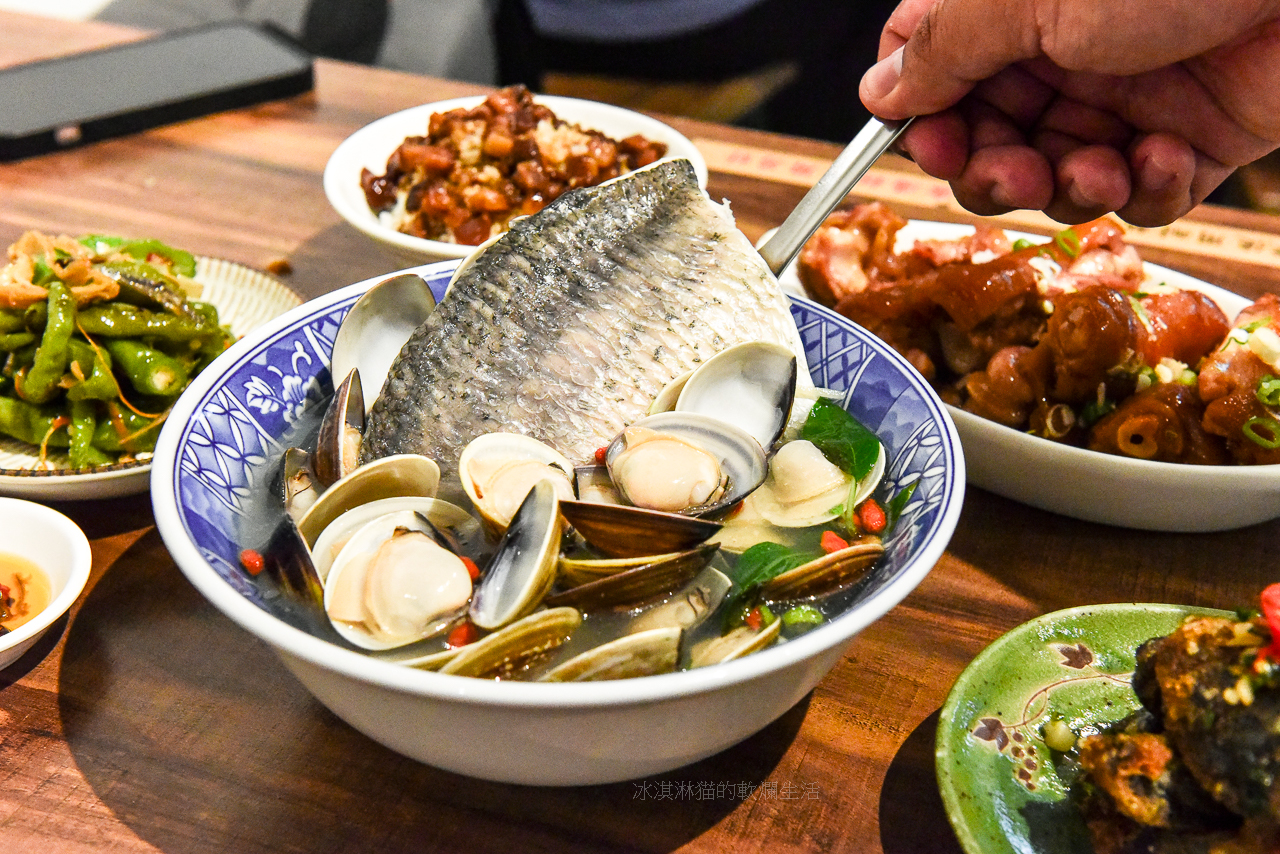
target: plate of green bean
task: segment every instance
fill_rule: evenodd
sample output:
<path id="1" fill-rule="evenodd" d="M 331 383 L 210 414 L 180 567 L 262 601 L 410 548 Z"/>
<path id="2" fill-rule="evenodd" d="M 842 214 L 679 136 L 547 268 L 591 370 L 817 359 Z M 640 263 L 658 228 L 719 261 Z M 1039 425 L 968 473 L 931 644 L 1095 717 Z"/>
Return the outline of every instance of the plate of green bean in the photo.
<path id="1" fill-rule="evenodd" d="M 10 247 L 8 264 L 0 269 L 0 494 L 49 500 L 105 498 L 147 491 L 152 447 L 171 407 L 191 379 L 239 337 L 300 303 L 300 298 L 271 275 L 228 261 L 196 256 L 153 239 L 135 240 L 99 235 L 73 238 L 28 232 Z"/>

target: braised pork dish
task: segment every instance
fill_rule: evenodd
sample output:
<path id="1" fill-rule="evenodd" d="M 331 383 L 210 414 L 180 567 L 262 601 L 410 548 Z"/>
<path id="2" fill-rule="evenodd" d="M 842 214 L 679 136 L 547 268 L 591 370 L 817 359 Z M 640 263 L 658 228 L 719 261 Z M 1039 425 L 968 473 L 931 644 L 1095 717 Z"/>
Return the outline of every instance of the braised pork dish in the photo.
<path id="1" fill-rule="evenodd" d="M 900 251 L 896 237 L 907 221 L 879 202 L 833 213 L 803 249 L 796 269 L 809 295 L 867 328 L 897 349 L 933 384 L 945 401 L 982 417 L 1054 441 L 1145 460 L 1201 464 L 1280 464 L 1280 299 L 1269 293 L 1232 319 L 1205 293 L 1171 287 L 1149 276 L 1119 224 L 1105 218 L 1064 230 L 1044 244 L 1010 240 L 1001 229 L 980 224 L 972 235 L 956 240 L 920 240 Z"/>

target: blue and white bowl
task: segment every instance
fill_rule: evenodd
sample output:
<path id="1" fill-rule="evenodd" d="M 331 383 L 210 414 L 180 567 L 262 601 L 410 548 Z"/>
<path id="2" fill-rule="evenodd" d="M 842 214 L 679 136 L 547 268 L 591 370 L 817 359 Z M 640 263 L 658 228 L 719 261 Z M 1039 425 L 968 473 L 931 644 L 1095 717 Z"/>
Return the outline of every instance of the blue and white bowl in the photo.
<path id="1" fill-rule="evenodd" d="M 880 436 L 888 451 L 888 493 L 917 484 L 886 545 L 886 554 L 869 579 L 855 588 L 845 612 L 817 630 L 742 659 L 692 671 L 620 681 L 572 684 L 496 682 L 415 670 L 353 652 L 306 633 L 276 617 L 237 563 L 241 548 L 259 546 L 264 518 L 282 513 L 266 499 L 271 475 L 290 439 L 323 405 L 333 390 L 326 363 L 338 324 L 357 298 L 382 276 L 309 302 L 248 335 L 201 374 L 178 402 L 157 444 L 152 471 L 152 497 L 159 531 L 178 565 L 195 586 L 226 615 L 276 650 L 285 664 L 317 699 L 357 729 L 399 753 L 445 769 L 486 779 L 536 785 L 569 785 L 614 782 L 667 771 L 721 751 L 770 724 L 805 696 L 840 660 L 851 639 L 913 590 L 941 557 L 957 522 L 964 493 L 964 465 L 956 430 L 936 395 L 899 355 L 863 329 L 808 300 L 794 299 L 792 307 L 816 384 L 844 391 L 843 405 Z M 441 295 L 456 261 L 413 268 Z"/>

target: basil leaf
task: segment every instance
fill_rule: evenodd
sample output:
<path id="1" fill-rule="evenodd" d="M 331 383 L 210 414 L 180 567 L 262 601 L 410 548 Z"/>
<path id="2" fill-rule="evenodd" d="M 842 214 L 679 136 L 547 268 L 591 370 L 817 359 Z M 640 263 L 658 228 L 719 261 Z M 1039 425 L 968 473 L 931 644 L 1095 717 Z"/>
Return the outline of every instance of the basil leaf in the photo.
<path id="1" fill-rule="evenodd" d="M 795 550 L 776 542 L 761 542 L 749 548 L 740 555 L 733 573 L 733 587 L 726 599 L 723 612 L 726 623 L 730 621 L 744 602 L 753 597 L 761 584 L 789 570 L 793 569 L 819 557 L 818 553 Z"/>
<path id="2" fill-rule="evenodd" d="M 812 560 L 819 556 L 815 553 L 796 550 L 776 542 L 761 542 L 749 548 L 740 556 L 734 571 L 734 582 L 735 586 L 745 589 L 762 583 Z"/>
<path id="3" fill-rule="evenodd" d="M 801 430 L 801 438 L 812 442 L 833 463 L 856 479 L 862 479 L 870 472 L 879 454 L 880 442 L 876 436 L 839 405 L 821 397 L 814 405 Z"/>
<path id="4" fill-rule="evenodd" d="M 886 509 L 887 522 L 886 527 L 886 533 L 892 529 L 919 484 L 919 480 L 915 480 L 897 493 L 891 498 Z"/>

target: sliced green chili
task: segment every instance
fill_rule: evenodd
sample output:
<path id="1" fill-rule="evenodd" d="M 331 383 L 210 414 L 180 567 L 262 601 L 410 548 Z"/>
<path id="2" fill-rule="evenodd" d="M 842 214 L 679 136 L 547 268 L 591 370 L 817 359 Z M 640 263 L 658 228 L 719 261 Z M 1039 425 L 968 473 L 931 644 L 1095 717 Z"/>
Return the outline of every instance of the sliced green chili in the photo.
<path id="1" fill-rule="evenodd" d="M 164 259 L 174 274 L 190 277 L 195 275 L 196 269 L 195 257 L 189 252 L 172 247 L 156 239 L 146 239 L 126 242 L 119 245 L 118 250 L 144 262 L 153 255 Z"/>
<path id="2" fill-rule="evenodd" d="M 790 608 L 782 614 L 782 631 L 789 637 L 794 637 L 807 632 L 823 624 L 826 620 L 820 610 L 811 604 L 800 604 Z"/>

